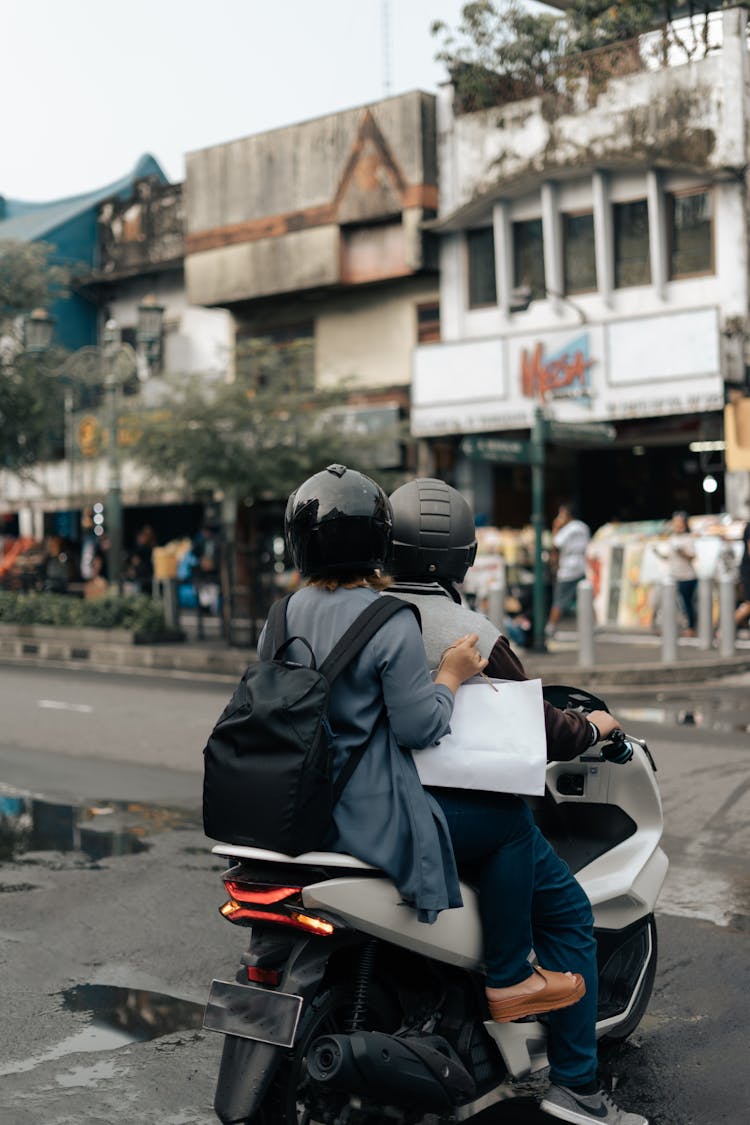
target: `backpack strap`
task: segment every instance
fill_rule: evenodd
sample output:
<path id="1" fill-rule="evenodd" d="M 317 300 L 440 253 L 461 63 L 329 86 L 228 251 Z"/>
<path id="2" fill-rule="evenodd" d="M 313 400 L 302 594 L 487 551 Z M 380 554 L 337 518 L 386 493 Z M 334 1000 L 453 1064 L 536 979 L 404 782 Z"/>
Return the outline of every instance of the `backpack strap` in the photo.
<path id="1" fill-rule="evenodd" d="M 357 655 L 387 620 L 406 607 L 413 611 L 421 630 L 421 617 L 416 606 L 404 600 L 386 595 L 381 595 L 362 611 L 341 637 L 319 668 L 320 673 L 331 683 Z"/>
<path id="2" fill-rule="evenodd" d="M 286 638 L 286 612 L 287 604 L 292 596 L 292 592 L 281 599 L 272 603 L 267 616 L 262 650 L 258 655 L 263 660 L 272 660 Z"/>
<path id="3" fill-rule="evenodd" d="M 421 618 L 417 607 L 406 601 L 387 595 L 383 595 L 375 600 L 361 613 L 344 633 L 318 670 L 331 683 L 350 662 L 354 659 L 385 622 L 405 607 L 413 611 L 421 630 Z M 365 753 L 369 740 L 369 736 L 358 746 L 352 749 L 334 784 L 333 793 L 334 803 L 338 801 L 344 789 Z"/>

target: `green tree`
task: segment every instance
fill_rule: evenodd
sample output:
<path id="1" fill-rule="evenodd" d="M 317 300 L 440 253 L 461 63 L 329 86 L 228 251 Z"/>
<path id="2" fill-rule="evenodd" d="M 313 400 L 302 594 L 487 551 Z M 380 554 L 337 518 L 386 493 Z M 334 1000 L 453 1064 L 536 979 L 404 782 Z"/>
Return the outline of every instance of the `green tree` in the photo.
<path id="1" fill-rule="evenodd" d="M 34 465 L 58 452 L 62 441 L 62 403 L 63 387 L 55 372 L 63 353 L 54 353 L 41 359 L 28 353 L 24 347 L 23 320 L 35 308 L 48 306 L 56 296 L 62 295 L 67 279 L 66 271 L 49 261 L 54 249 L 44 243 L 0 242 L 0 465 L 15 471 L 28 472 Z"/>
<path id="2" fill-rule="evenodd" d="M 578 0 L 563 14 L 532 13 L 517 0 L 478 0 L 464 5 L 456 34 L 441 21 L 432 24 L 432 33 L 443 40 L 436 58 L 446 64 L 456 92 L 458 112 L 465 112 L 539 94 L 562 98 L 583 74 L 598 87 L 620 71 L 621 67 L 606 61 L 584 65 L 582 56 L 595 49 L 630 43 L 649 31 L 662 30 L 658 45 L 650 52 L 665 58 L 670 52 L 684 61 L 701 56 L 711 50 L 708 19 L 710 11 L 722 7 L 721 0 L 673 0 Z M 639 64 L 640 54 L 636 43 L 623 72 Z"/>
<path id="3" fill-rule="evenodd" d="M 283 499 L 303 479 L 332 462 L 344 462 L 381 478 L 384 474 L 375 469 L 379 439 L 345 433 L 335 410 L 344 404 L 341 391 L 311 395 L 309 391 L 276 388 L 273 381 L 262 387 L 249 387 L 245 382 L 207 382 L 199 377 L 170 377 L 166 379 L 162 405 L 139 415 L 136 427 L 138 434 L 133 450 L 134 459 L 159 479 L 179 477 L 195 493 L 220 492 L 248 500 Z"/>

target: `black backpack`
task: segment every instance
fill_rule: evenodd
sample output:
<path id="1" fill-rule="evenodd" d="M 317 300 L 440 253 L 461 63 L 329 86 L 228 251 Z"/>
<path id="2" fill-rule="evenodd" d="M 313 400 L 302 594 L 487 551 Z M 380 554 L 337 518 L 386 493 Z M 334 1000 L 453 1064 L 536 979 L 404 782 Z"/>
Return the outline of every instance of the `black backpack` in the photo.
<path id="1" fill-rule="evenodd" d="M 334 785 L 332 774 L 334 736 L 327 719 L 331 684 L 384 623 L 397 612 L 408 607 L 420 618 L 415 606 L 389 595 L 376 598 L 353 622 L 318 669 L 311 646 L 304 637 L 286 637 L 285 619 L 288 596 L 270 607 L 261 659 L 250 665 L 213 729 L 204 751 L 203 818 L 205 835 L 222 842 L 264 848 L 294 856 L 322 847 L 330 829 L 333 807 L 365 752 L 370 737 L 352 750 Z M 310 665 L 302 665 L 285 660 L 286 651 L 294 640 L 301 641 L 310 651 Z"/>

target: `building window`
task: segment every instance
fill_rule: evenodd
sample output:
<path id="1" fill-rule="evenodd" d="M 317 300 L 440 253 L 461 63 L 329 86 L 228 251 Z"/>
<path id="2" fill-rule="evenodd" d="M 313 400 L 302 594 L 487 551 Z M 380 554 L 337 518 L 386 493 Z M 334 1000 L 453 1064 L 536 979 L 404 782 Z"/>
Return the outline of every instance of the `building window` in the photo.
<path id="1" fill-rule="evenodd" d="M 531 300 L 542 299 L 546 296 L 546 285 L 543 248 L 543 225 L 541 219 L 514 222 L 512 225 L 513 257 L 513 285 L 515 289 L 530 291 Z"/>
<path id="2" fill-rule="evenodd" d="M 649 239 L 648 205 L 646 199 L 614 204 L 613 210 L 615 286 L 619 288 L 631 286 L 649 284 L 651 279 Z"/>
<path id="3" fill-rule="evenodd" d="M 492 227 L 467 231 L 469 286 L 469 307 L 473 308 L 497 304 L 495 269 L 494 233 Z"/>
<path id="4" fill-rule="evenodd" d="M 669 193 L 667 197 L 670 238 L 670 278 L 677 278 L 713 272 L 713 207 L 712 192 L 705 190 L 682 193 Z"/>
<path id="5" fill-rule="evenodd" d="M 436 342 L 440 342 L 440 307 L 438 302 L 430 302 L 417 305 L 417 339 L 420 344 Z"/>
<path id="6" fill-rule="evenodd" d="M 564 280 L 565 292 L 569 294 L 594 291 L 597 287 L 595 252 L 594 220 L 592 212 L 563 214 Z"/>
<path id="7" fill-rule="evenodd" d="M 263 333 L 238 327 L 236 341 L 236 377 L 252 389 L 294 394 L 313 390 L 315 378 L 314 363 L 314 326 L 312 321 L 269 329 Z"/>

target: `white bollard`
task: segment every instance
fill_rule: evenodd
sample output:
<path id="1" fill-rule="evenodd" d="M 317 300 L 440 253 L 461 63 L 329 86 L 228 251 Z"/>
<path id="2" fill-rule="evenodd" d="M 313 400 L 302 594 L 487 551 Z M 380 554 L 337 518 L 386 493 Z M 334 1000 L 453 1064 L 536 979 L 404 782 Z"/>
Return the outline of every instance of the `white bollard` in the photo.
<path id="1" fill-rule="evenodd" d="M 593 585 L 589 580 L 585 579 L 578 583 L 576 590 L 578 642 L 578 665 L 589 667 L 593 666 L 595 661 L 595 653 L 594 630 L 595 626 L 594 607 L 594 594 Z"/>
<path id="2" fill-rule="evenodd" d="M 661 654 L 663 663 L 672 664 L 677 661 L 677 595 L 675 578 L 666 575 L 662 580 L 661 587 L 661 627 L 662 639 Z"/>
<path id="3" fill-rule="evenodd" d="M 724 574 L 719 579 L 719 629 L 720 635 L 719 652 L 722 657 L 729 657 L 735 654 L 736 629 L 735 622 L 736 584 L 735 579 L 732 575 Z"/>
<path id="4" fill-rule="evenodd" d="M 701 576 L 698 583 L 698 610 L 697 614 L 698 634 L 698 647 L 702 650 L 710 650 L 713 642 L 713 579 L 708 576 Z"/>

